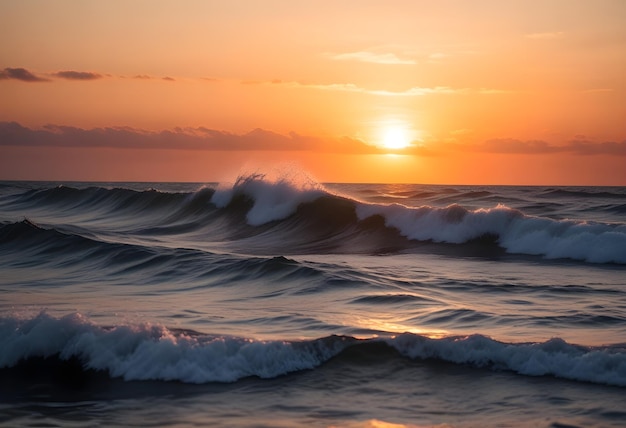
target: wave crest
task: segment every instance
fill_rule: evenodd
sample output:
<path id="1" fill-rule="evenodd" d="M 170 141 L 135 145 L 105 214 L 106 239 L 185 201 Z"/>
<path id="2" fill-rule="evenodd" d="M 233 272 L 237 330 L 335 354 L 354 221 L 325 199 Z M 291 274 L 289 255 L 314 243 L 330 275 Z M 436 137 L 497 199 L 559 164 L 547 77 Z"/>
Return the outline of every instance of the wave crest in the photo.
<path id="1" fill-rule="evenodd" d="M 193 248 L 207 249 L 197 242 L 227 244 L 228 248 L 261 254 L 290 254 L 338 252 L 379 254 L 400 251 L 434 251 L 453 254 L 498 256 L 503 253 L 538 256 L 550 259 L 567 259 L 595 263 L 626 264 L 626 226 L 623 222 L 607 223 L 539 217 L 502 205 L 472 209 L 456 204 L 440 207 L 426 205 L 414 207 L 397 204 L 369 203 L 333 193 L 299 169 L 286 169 L 265 173 L 248 173 L 240 175 L 233 183 L 186 193 L 170 193 L 153 190 L 141 191 L 117 188 L 111 189 L 92 187 L 81 189 L 62 187 L 27 191 L 4 200 L 3 207 L 8 212 L 38 220 L 37 215 L 43 215 L 45 224 L 76 222 L 79 230 L 82 222 L 97 233 L 101 230 L 110 238 L 111 224 L 123 232 L 115 236 L 120 242 L 130 242 L 125 236 L 172 238 L 173 242 Z M 611 204 L 608 209 L 619 210 L 621 205 Z M 440 194 L 449 194 L 451 189 L 441 189 Z M 435 247 L 429 243 L 447 244 Z M 453 251 L 448 244 L 455 244 Z"/>
<path id="2" fill-rule="evenodd" d="M 131 380 L 151 380 L 180 381 L 190 383 L 233 382 L 246 377 L 272 378 L 301 370 L 314 369 L 333 358 L 344 358 L 346 362 L 351 363 L 350 349 L 358 348 L 376 359 L 381 344 L 385 344 L 409 359 L 438 360 L 475 367 L 488 367 L 498 370 L 509 370 L 522 375 L 535 376 L 552 376 L 573 380 L 626 387 L 626 348 L 622 345 L 591 347 L 573 345 L 557 338 L 541 343 L 502 343 L 481 335 L 435 339 L 408 333 L 394 337 L 375 339 L 358 339 L 342 336 L 333 336 L 307 341 L 265 341 L 225 336 L 212 336 L 185 330 L 171 330 L 161 325 L 151 324 L 121 325 L 108 328 L 97 326 L 80 314 L 72 314 L 58 319 L 42 313 L 33 318 L 0 318 L 0 368 L 11 368 L 28 359 L 56 357 L 62 360 L 79 359 L 84 368 L 108 372 L 110 376 Z M 389 355 L 383 352 L 380 357 L 384 362 Z"/>
<path id="3" fill-rule="evenodd" d="M 386 226 L 394 227 L 404 236 L 412 240 L 459 244 L 465 243 L 488 236 L 497 237 L 496 242 L 510 253 L 517 254 L 539 255 L 550 259 L 565 258 L 596 263 L 626 263 L 626 226 L 568 220 L 555 220 L 547 218 L 528 216 L 517 210 L 501 205 L 491 208 L 483 208 L 471 211 L 457 205 L 440 208 L 427 206 L 412 208 L 401 205 L 360 204 L 356 209 L 360 220 L 376 215 L 384 216 Z"/>
<path id="4" fill-rule="evenodd" d="M 281 220 L 294 213 L 300 204 L 311 202 L 329 192 L 322 185 L 300 170 L 293 170 L 289 172 L 261 173 L 251 173 L 240 175 L 234 184 L 221 184 L 216 191 L 211 200 L 217 207 L 222 208 L 230 204 L 235 197 L 245 195 L 253 200 L 253 204 L 246 217 L 250 225 L 256 226 L 276 220 Z"/>

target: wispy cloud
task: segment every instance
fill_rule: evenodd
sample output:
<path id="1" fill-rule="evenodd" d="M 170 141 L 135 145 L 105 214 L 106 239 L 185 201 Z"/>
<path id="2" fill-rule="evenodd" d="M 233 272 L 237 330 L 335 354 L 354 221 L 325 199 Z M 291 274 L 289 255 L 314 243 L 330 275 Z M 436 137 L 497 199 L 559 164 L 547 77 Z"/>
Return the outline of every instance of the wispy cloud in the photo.
<path id="1" fill-rule="evenodd" d="M 446 58 L 450 56 L 451 55 L 440 52 L 436 52 L 438 53 L 433 53 L 428 55 L 428 59 L 431 60 L 441 60 Z"/>
<path id="2" fill-rule="evenodd" d="M 450 57 L 450 54 L 442 53 L 444 52 L 435 52 L 435 53 L 428 54 L 426 58 L 426 62 L 430 64 L 439 64 L 443 62 Z"/>
<path id="3" fill-rule="evenodd" d="M 0 72 L 0 80 L 6 80 L 10 79 L 19 80 L 25 82 L 46 82 L 51 80 L 38 76 L 27 70 L 23 68 L 6 68 Z"/>
<path id="4" fill-rule="evenodd" d="M 255 83 L 256 84 L 264 83 L 285 85 L 293 87 L 314 89 L 330 91 L 340 91 L 382 96 L 407 97 L 415 97 L 428 95 L 447 94 L 468 94 L 472 93 L 479 94 L 493 94 L 506 93 L 511 91 L 486 88 L 454 88 L 446 86 L 424 87 L 415 86 L 402 90 L 371 89 L 362 87 L 352 83 L 337 83 L 323 84 L 296 82 L 270 81 L 272 82 L 244 82 L 247 84 Z"/>
<path id="5" fill-rule="evenodd" d="M 52 74 L 53 76 L 64 79 L 71 80 L 94 80 L 101 79 L 103 76 L 100 74 L 92 72 L 88 72 L 69 70 L 67 71 L 60 71 Z"/>
<path id="6" fill-rule="evenodd" d="M 338 54 L 329 54 L 329 57 L 334 60 L 343 61 L 357 61 L 370 63 L 394 65 L 409 65 L 416 64 L 416 61 L 412 59 L 401 58 L 393 53 L 378 53 L 367 51 L 359 51 L 355 52 L 351 52 Z"/>
<path id="7" fill-rule="evenodd" d="M 172 82 L 176 81 L 176 79 L 170 76 L 158 77 L 146 74 L 140 74 L 132 76 L 132 79 L 141 80 L 162 80 Z"/>
<path id="8" fill-rule="evenodd" d="M 556 32 L 546 32 L 530 33 L 525 35 L 526 38 L 535 39 L 541 39 L 545 40 L 554 39 L 558 39 L 564 37 L 565 32 L 558 31 L 554 31 Z"/>

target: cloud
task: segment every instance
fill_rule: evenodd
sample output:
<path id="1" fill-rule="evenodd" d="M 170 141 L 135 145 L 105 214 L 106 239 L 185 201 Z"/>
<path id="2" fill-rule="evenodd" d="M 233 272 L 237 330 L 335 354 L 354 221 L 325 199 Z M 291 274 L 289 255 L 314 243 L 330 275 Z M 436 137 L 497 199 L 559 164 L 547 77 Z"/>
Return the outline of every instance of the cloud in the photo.
<path id="1" fill-rule="evenodd" d="M 449 54 L 442 53 L 440 52 L 436 52 L 438 53 L 433 53 L 429 55 L 428 54 L 428 59 L 431 60 L 439 60 L 444 59 L 450 56 Z"/>
<path id="2" fill-rule="evenodd" d="M 382 96 L 407 97 L 411 97 L 441 94 L 468 94 L 472 93 L 479 94 L 497 94 L 511 92 L 506 90 L 483 88 L 474 89 L 472 88 L 454 88 L 446 86 L 424 87 L 412 87 L 404 90 L 396 91 L 381 89 L 371 89 L 362 87 L 352 83 L 311 84 L 313 83 L 273 81 L 269 82 L 247 81 L 242 84 L 278 84 L 293 87 L 306 88 L 333 91 L 340 91 Z"/>
<path id="3" fill-rule="evenodd" d="M 177 79 L 167 76 L 161 77 L 157 77 L 150 75 L 144 74 L 140 74 L 138 75 L 132 76 L 133 79 L 142 80 L 157 80 L 155 79 L 161 80 L 174 82 Z"/>
<path id="4" fill-rule="evenodd" d="M 37 76 L 29 71 L 23 68 L 6 68 L 0 72 L 0 80 L 7 79 L 11 79 L 18 80 L 26 82 L 46 82 L 50 80 L 48 79 Z"/>
<path id="5" fill-rule="evenodd" d="M 599 143 L 583 140 L 574 140 L 569 143 L 569 148 L 574 152 L 581 155 L 595 155 L 604 154 L 611 155 L 626 156 L 626 140 L 619 142 L 603 142 Z"/>
<path id="6" fill-rule="evenodd" d="M 562 144 L 554 144 L 541 140 L 523 140 L 508 138 L 491 139 L 479 142 L 463 142 L 456 137 L 472 132 L 470 130 L 460 130 L 451 132 L 455 137 L 442 140 L 432 140 L 416 141 L 401 153 L 423 156 L 445 156 L 454 153 L 487 153 L 492 154 L 515 155 L 549 156 L 563 154 L 582 156 L 595 156 L 599 155 L 610 156 L 626 156 L 626 140 L 619 142 L 608 141 L 600 142 L 595 142 L 584 139 L 571 140 Z"/>
<path id="7" fill-rule="evenodd" d="M 173 82 L 177 80 L 171 76 L 157 77 L 147 74 L 139 74 L 132 76 L 122 76 L 124 75 L 115 76 L 105 73 L 91 72 L 71 70 L 61 70 L 63 71 L 49 72 L 44 74 L 52 78 L 79 81 L 91 81 L 108 78 L 130 78 L 140 80 L 161 80 Z M 43 77 L 35 74 L 23 68 L 6 68 L 0 71 L 0 80 L 7 80 L 12 79 L 27 82 L 49 82 L 53 80 L 47 77 Z M 215 81 L 218 79 L 202 78 L 202 80 Z"/>
<path id="8" fill-rule="evenodd" d="M 357 61 L 371 63 L 393 65 L 409 65 L 416 64 L 415 60 L 407 59 L 402 59 L 392 53 L 377 53 L 366 51 L 356 51 L 358 52 L 353 52 L 338 54 L 329 54 L 330 58 L 334 60 L 345 61 L 345 60 L 352 61 Z"/>
<path id="9" fill-rule="evenodd" d="M 426 62 L 430 64 L 440 64 L 446 59 L 450 57 L 450 55 L 442 52 L 435 52 L 435 53 L 428 54 L 426 58 Z"/>
<path id="10" fill-rule="evenodd" d="M 514 139 L 491 139 L 475 146 L 475 150 L 493 153 L 505 153 L 526 154 L 531 153 L 535 154 L 552 153 L 560 150 L 551 145 L 547 142 L 540 140 L 529 140 L 525 141 Z"/>
<path id="11" fill-rule="evenodd" d="M 201 127 L 193 128 L 178 128 L 156 132 L 127 127 L 112 127 L 85 129 L 71 126 L 47 125 L 39 129 L 31 129 L 14 122 L 0 122 L 0 146 L 61 147 L 139 149 L 223 151 L 309 151 L 321 153 L 362 154 L 383 154 L 385 150 L 366 143 L 360 139 L 347 137 L 335 138 L 324 138 L 302 135 L 293 132 L 285 135 L 257 128 L 245 134 L 238 134 Z M 559 145 L 540 140 L 522 140 L 510 138 L 491 139 L 486 141 L 474 143 L 462 143 L 454 141 L 442 142 L 425 142 L 417 141 L 399 153 L 427 156 L 435 156 L 453 152 L 466 152 L 520 155 L 540 155 L 571 154 L 583 156 L 610 155 L 626 157 L 626 140 L 620 142 L 614 141 L 594 142 L 581 137 Z M 467 130 L 459 130 L 457 134 L 465 134 Z"/>
<path id="12" fill-rule="evenodd" d="M 60 71 L 52 74 L 53 76 L 64 79 L 71 80 L 95 80 L 99 79 L 103 77 L 102 75 L 97 73 L 89 72 L 75 71 L 71 70 L 69 71 Z"/>
<path id="13" fill-rule="evenodd" d="M 562 38 L 564 36 L 564 32 L 563 32 L 557 31 L 559 32 L 543 32 L 526 34 L 525 36 L 526 38 L 535 39 L 541 39 L 545 40 Z"/>
<path id="14" fill-rule="evenodd" d="M 237 134 L 200 127 L 196 128 L 176 128 L 172 130 L 153 132 L 127 127 L 113 127 L 86 129 L 67 126 L 47 125 L 40 129 L 31 129 L 14 122 L 0 122 L 0 146 L 33 146 L 64 147 L 101 147 L 127 149 L 197 150 L 220 151 L 313 151 L 331 153 L 369 154 L 382 153 L 381 149 L 371 146 L 360 140 L 348 137 L 336 138 L 324 138 L 305 136 L 295 133 L 284 135 L 261 129 L 257 129 L 245 134 Z"/>
<path id="15" fill-rule="evenodd" d="M 560 145 L 551 144 L 542 140 L 521 140 L 505 138 L 503 139 L 493 139 L 485 141 L 481 143 L 466 145 L 453 145 L 456 149 L 468 151 L 475 151 L 492 153 L 513 154 L 543 154 L 566 153 L 581 155 L 585 156 L 594 155 L 603 155 L 626 156 L 626 140 L 619 142 L 608 141 L 602 142 L 596 142 L 580 139 L 572 140 Z"/>

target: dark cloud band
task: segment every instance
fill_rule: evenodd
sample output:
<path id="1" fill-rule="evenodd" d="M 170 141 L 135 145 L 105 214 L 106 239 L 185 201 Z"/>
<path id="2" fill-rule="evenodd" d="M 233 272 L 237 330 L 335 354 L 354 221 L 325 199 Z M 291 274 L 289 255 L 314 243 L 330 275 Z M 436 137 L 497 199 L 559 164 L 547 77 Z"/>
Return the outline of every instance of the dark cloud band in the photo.
<path id="1" fill-rule="evenodd" d="M 67 126 L 48 125 L 40 129 L 31 129 L 14 122 L 0 122 L 0 146 L 37 146 L 60 147 L 97 147 L 141 149 L 236 151 L 310 151 L 340 153 L 367 154 L 381 153 L 380 149 L 353 138 L 326 139 L 304 136 L 294 133 L 284 135 L 260 129 L 256 129 L 246 134 L 234 134 L 202 127 L 196 128 L 179 128 L 157 132 L 149 132 L 127 127 L 114 127 L 87 129 Z"/>
<path id="2" fill-rule="evenodd" d="M 222 151 L 310 151 L 322 153 L 363 154 L 381 154 L 387 151 L 354 138 L 319 138 L 292 133 L 284 135 L 261 129 L 256 129 L 245 134 L 237 134 L 200 127 L 196 128 L 179 128 L 156 132 L 150 132 L 128 127 L 113 127 L 86 129 L 68 126 L 48 125 L 40 129 L 31 129 L 14 122 L 0 122 L 0 146 L 94 147 L 129 149 L 195 150 Z M 559 145 L 554 145 L 544 141 L 536 140 L 495 139 L 473 144 L 449 143 L 417 145 L 405 149 L 398 153 L 426 156 L 437 156 L 452 152 L 472 152 L 476 153 L 546 155 L 565 153 L 586 156 L 599 155 L 626 156 L 626 141 L 616 142 L 609 141 L 596 142 L 579 139 Z"/>
<path id="3" fill-rule="evenodd" d="M 46 82 L 50 80 L 36 75 L 29 71 L 24 68 L 4 68 L 0 73 L 0 79 L 10 79 L 19 80 L 25 82 Z"/>
<path id="4" fill-rule="evenodd" d="M 102 75 L 97 73 L 77 71 L 70 70 L 68 71 L 60 71 L 52 74 L 56 77 L 71 80 L 94 80 L 102 78 Z"/>

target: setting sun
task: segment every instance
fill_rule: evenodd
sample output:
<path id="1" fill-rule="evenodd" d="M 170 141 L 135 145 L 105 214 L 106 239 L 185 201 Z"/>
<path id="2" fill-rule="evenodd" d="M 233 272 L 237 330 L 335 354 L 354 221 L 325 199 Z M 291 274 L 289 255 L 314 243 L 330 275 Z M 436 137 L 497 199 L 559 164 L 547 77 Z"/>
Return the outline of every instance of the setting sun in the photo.
<path id="1" fill-rule="evenodd" d="M 410 145 L 410 139 L 406 130 L 402 128 L 398 127 L 391 127 L 385 130 L 382 142 L 383 147 L 387 149 L 404 149 Z"/>

